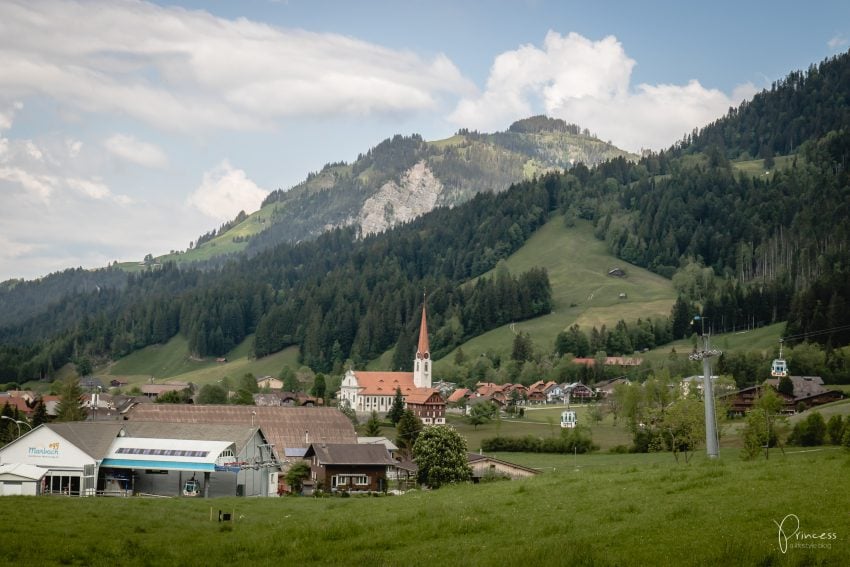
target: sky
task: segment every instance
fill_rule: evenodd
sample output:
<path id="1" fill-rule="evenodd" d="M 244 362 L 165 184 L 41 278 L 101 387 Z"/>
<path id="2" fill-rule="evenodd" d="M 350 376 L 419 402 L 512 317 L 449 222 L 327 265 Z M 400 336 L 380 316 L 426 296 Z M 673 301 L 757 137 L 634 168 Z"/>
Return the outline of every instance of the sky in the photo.
<path id="1" fill-rule="evenodd" d="M 515 120 L 541 113 L 577 124 L 626 150 L 663 149 L 789 73 L 850 49 L 850 1 L 689 3 L 678 1 L 617 2 L 428 0 L 382 1 L 264 0 L 185 2 L 6 0 L 0 3 L 0 280 L 39 277 L 71 267 L 94 268 L 187 248 L 190 242 L 244 210 L 252 213 L 271 190 L 288 189 L 328 162 L 349 161 L 389 136 L 416 133 L 431 141 L 448 137 L 462 127 L 488 132 L 504 130 Z"/>

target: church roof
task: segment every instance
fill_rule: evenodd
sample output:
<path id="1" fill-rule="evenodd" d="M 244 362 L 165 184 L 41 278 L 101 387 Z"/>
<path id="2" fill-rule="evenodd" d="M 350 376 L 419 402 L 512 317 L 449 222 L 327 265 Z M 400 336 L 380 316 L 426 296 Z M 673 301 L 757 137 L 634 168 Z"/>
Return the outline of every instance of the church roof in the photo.
<path id="1" fill-rule="evenodd" d="M 409 404 L 426 404 L 436 393 L 438 402 L 444 403 L 442 398 L 440 395 L 438 390 L 433 388 L 418 388 L 406 396 L 405 401 Z"/>
<path id="2" fill-rule="evenodd" d="M 429 355 L 425 358 L 430 358 L 430 351 L 425 306 L 423 302 L 419 339 L 417 351 L 417 357 L 427 354 Z"/>
<path id="3" fill-rule="evenodd" d="M 357 382 L 361 389 L 358 395 L 365 396 L 391 396 L 395 394 L 397 388 L 400 388 L 402 395 L 406 396 L 416 390 L 412 372 L 394 372 L 372 371 L 355 371 Z"/>

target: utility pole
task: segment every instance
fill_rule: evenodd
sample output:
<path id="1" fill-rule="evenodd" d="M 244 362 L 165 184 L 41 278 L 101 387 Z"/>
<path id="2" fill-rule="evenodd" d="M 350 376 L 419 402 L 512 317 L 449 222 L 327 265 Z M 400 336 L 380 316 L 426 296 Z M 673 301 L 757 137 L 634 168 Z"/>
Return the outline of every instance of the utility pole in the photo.
<path id="1" fill-rule="evenodd" d="M 711 371 L 710 358 L 721 354 L 721 351 L 710 348 L 710 336 L 705 332 L 704 325 L 704 319 L 698 316 L 693 320 L 700 320 L 702 324 L 702 329 L 703 349 L 692 353 L 689 357 L 692 360 L 701 360 L 703 368 L 703 390 L 705 413 L 706 439 L 706 448 L 707 456 L 711 459 L 718 458 L 719 452 L 716 423 L 714 398 L 711 380 Z"/>

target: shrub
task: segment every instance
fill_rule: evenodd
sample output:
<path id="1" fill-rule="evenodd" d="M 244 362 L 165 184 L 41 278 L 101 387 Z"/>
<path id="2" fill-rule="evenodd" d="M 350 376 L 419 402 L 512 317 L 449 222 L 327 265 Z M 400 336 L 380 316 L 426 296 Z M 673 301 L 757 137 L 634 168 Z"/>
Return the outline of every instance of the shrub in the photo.
<path id="1" fill-rule="evenodd" d="M 834 415 L 829 420 L 826 425 L 829 442 L 834 445 L 841 445 L 844 431 L 847 427 L 841 415 Z"/>
<path id="2" fill-rule="evenodd" d="M 804 420 L 796 423 L 788 439 L 788 445 L 807 446 L 818 446 L 823 444 L 826 433 L 826 424 L 822 416 L 819 412 L 813 412 Z"/>

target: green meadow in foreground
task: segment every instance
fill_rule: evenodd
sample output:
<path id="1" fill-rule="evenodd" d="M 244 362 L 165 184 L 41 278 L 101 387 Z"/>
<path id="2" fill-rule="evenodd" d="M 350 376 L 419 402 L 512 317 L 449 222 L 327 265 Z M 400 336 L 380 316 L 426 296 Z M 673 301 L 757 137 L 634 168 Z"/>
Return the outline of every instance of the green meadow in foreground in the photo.
<path id="1" fill-rule="evenodd" d="M 532 479 L 448 487 L 435 491 L 413 491 L 401 496 L 340 498 L 226 499 L 92 499 L 0 497 L 3 526 L 0 545 L 6 565 L 223 565 L 228 564 L 433 565 L 850 565 L 850 513 L 847 506 L 847 480 L 850 476 L 850 455 L 842 449 L 825 448 L 805 451 L 772 452 L 769 460 L 742 462 L 733 449 L 712 463 L 700 454 L 688 465 L 674 463 L 669 454 L 631 455 L 545 456 L 547 472 Z M 235 523 L 210 522 L 211 511 L 217 520 L 219 510 L 235 514 Z M 786 540 L 782 540 L 776 523 L 783 524 Z M 523 461 L 532 462 L 538 456 L 525 454 Z"/>

